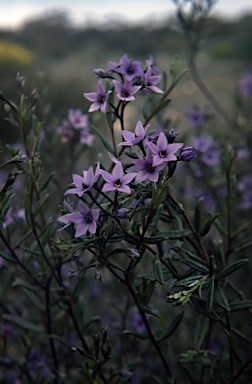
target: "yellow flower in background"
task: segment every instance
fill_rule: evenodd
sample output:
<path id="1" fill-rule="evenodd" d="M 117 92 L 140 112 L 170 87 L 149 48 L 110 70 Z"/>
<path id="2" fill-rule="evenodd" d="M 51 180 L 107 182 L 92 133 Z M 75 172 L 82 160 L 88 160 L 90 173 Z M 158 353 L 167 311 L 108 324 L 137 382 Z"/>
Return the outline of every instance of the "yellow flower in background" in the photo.
<path id="1" fill-rule="evenodd" d="M 31 51 L 16 43 L 0 40 L 0 62 L 7 61 L 14 61 L 24 65 L 29 64 L 30 64 L 33 59 L 33 55 Z"/>

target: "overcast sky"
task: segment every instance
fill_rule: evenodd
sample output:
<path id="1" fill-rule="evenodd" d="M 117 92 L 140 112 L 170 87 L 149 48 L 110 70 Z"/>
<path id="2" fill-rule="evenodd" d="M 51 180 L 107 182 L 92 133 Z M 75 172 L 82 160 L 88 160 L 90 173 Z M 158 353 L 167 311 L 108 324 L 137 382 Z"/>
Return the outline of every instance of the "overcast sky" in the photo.
<path id="1" fill-rule="evenodd" d="M 23 24 L 27 20 L 45 13 L 57 10 L 66 11 L 69 15 L 71 20 L 79 25 L 85 25 L 85 22 L 92 22 L 103 23 L 112 19 L 113 14 L 117 21 L 120 19 L 133 22 L 141 21 L 145 19 L 156 21 L 167 16 L 174 14 L 175 10 L 175 6 L 172 0 L 0 0 L 0 28 L 14 28 Z M 217 14 L 223 17 L 230 18 L 235 18 L 252 11 L 252 0 L 219 0 L 214 7 L 212 14 Z"/>

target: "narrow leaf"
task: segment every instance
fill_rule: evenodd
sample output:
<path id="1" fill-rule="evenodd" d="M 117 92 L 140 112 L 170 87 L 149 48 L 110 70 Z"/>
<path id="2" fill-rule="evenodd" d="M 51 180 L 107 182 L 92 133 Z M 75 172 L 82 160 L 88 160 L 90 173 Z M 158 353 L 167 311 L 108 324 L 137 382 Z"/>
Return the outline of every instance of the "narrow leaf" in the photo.
<path id="1" fill-rule="evenodd" d="M 155 309 L 148 306 L 147 306 L 140 304 L 139 306 L 140 310 L 144 312 L 145 313 L 147 313 L 159 318 L 161 318 L 161 315 L 159 311 Z"/>
<path id="2" fill-rule="evenodd" d="M 157 341 L 160 342 L 164 341 L 165 340 L 171 336 L 175 331 L 179 325 L 183 317 L 184 313 L 185 312 L 182 312 L 178 314 L 172 322 L 164 333 L 159 337 Z"/>
<path id="3" fill-rule="evenodd" d="M 164 284 L 164 281 L 162 271 L 162 265 L 159 258 L 157 257 L 156 256 L 153 260 L 153 267 L 154 275 L 155 277 L 157 282 L 162 285 Z"/>
<path id="4" fill-rule="evenodd" d="M 215 290 L 215 300 L 218 305 L 222 308 L 228 311 L 229 313 L 230 309 L 229 305 L 228 300 L 225 294 L 221 288 L 217 286 Z"/>
<path id="5" fill-rule="evenodd" d="M 206 335 L 209 328 L 209 318 L 203 315 L 200 315 L 197 323 L 194 341 L 195 343 L 195 349 L 198 350 L 200 349 Z"/>
<path id="6" fill-rule="evenodd" d="M 123 334 L 126 335 L 131 335 L 143 340 L 147 339 L 148 337 L 148 335 L 147 334 L 138 332 L 131 330 L 130 330 L 127 329 L 123 331 Z"/>
<path id="7" fill-rule="evenodd" d="M 208 309 L 210 315 L 212 311 L 212 309 L 214 296 L 215 286 L 215 278 L 213 275 L 209 280 L 209 286 L 207 302 L 208 304 Z"/>
<path id="8" fill-rule="evenodd" d="M 49 197 L 49 193 L 48 193 L 43 196 L 41 198 L 38 202 L 34 211 L 34 217 L 36 217 L 36 216 L 40 211 L 42 207 L 48 198 Z"/>
<path id="9" fill-rule="evenodd" d="M 44 331 L 43 327 L 26 320 L 18 316 L 6 314 L 4 314 L 3 313 L 2 318 L 9 322 L 14 324 L 22 328 L 32 332 L 39 333 L 43 333 Z"/>
<path id="10" fill-rule="evenodd" d="M 152 118 L 154 116 L 167 106 L 171 101 L 172 100 L 168 99 L 163 101 L 153 110 L 152 114 Z"/>
<path id="11" fill-rule="evenodd" d="M 210 218 L 203 228 L 200 232 L 199 235 L 202 237 L 206 235 L 209 231 L 213 222 L 214 222 L 219 215 L 219 213 L 216 214 Z"/>
<path id="12" fill-rule="evenodd" d="M 230 311 L 231 312 L 233 312 L 247 309 L 252 308 L 252 300 L 244 300 L 242 301 L 236 301 L 229 303 Z"/>
<path id="13" fill-rule="evenodd" d="M 96 132 L 100 139 L 106 150 L 111 153 L 114 154 L 114 151 L 110 144 L 105 140 L 104 135 L 102 135 L 98 129 L 96 127 L 92 126 L 92 129 Z"/>
<path id="14" fill-rule="evenodd" d="M 219 279 L 221 279 L 231 274 L 240 268 L 244 265 L 250 260 L 247 259 L 242 259 L 235 262 L 229 266 L 225 268 L 221 271 L 217 277 Z"/>

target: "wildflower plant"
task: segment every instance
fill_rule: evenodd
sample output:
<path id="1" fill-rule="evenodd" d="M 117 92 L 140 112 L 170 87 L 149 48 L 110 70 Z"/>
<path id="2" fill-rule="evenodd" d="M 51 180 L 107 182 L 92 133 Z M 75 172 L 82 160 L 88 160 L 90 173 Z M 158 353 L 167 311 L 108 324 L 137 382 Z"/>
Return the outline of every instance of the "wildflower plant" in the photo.
<path id="1" fill-rule="evenodd" d="M 229 145 L 223 147 L 204 129 L 206 121 L 202 114 L 193 135 L 176 133 L 175 128 L 165 129 L 162 117 L 169 104 L 172 91 L 186 71 L 181 69 L 178 57 L 174 57 L 168 74 L 159 70 L 151 56 L 144 62 L 130 59 L 125 53 L 117 62 L 109 61 L 106 67 L 93 70 L 97 80 L 96 92 L 83 92 L 84 99 L 89 100 L 88 115 L 79 110 L 70 109 L 66 120 L 53 132 L 44 128 L 39 118 L 38 98 L 34 98 L 34 92 L 26 94 L 25 79 L 19 74 L 17 100 L 13 101 L 1 93 L 9 122 L 19 130 L 23 151 L 8 145 L 1 149 L 2 162 L 0 170 L 6 170 L 1 179 L 0 201 L 1 277 L 7 276 L 0 287 L 2 296 L 0 326 L 1 350 L 6 357 L 0 360 L 0 377 L 3 382 L 46 383 L 148 383 L 151 376 L 156 383 L 222 383 L 247 382 L 251 363 L 248 351 L 251 344 L 251 329 L 246 321 L 240 323 L 241 315 L 248 320 L 252 305 L 244 282 L 249 278 L 248 250 L 251 245 L 251 220 L 242 223 L 234 218 L 243 205 L 238 202 L 249 183 L 240 173 L 238 187 L 236 181 L 236 150 Z M 81 139 L 83 131 L 86 137 L 96 132 L 106 151 L 98 154 L 92 166 L 86 166 L 78 175 L 76 163 L 89 144 Z M 207 211 L 191 189 L 199 186 L 199 178 L 219 202 L 219 212 Z M 183 2 L 177 2 L 180 19 L 194 22 L 205 18 L 212 2 L 207 1 L 205 7 L 197 7 L 198 2 L 192 2 L 193 12 L 188 16 L 182 13 Z M 54 173 L 49 173 L 48 153 L 56 157 L 59 144 L 68 146 L 75 155 L 58 159 Z M 133 124 L 125 120 L 125 113 L 137 99 L 143 100 L 143 113 L 136 116 Z M 108 125 L 111 137 L 106 137 L 95 125 L 94 114 L 99 114 Z M 221 196 L 219 187 L 224 185 L 218 169 L 222 170 L 226 184 Z M 14 186 L 22 176 L 22 185 L 15 190 Z M 115 125 L 121 129 L 117 137 Z M 186 182 L 193 178 L 194 185 Z"/>

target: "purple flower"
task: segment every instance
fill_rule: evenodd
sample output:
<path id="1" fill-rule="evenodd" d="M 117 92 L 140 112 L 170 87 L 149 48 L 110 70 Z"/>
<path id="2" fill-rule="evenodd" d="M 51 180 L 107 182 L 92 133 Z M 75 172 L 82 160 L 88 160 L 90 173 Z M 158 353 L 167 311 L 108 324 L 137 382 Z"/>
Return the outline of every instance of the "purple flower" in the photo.
<path id="1" fill-rule="evenodd" d="M 126 130 L 122 130 L 122 135 L 126 141 L 124 142 L 119 143 L 118 146 L 122 146 L 120 145 L 127 146 L 131 146 L 140 143 L 144 138 L 146 132 L 149 126 L 149 124 L 145 129 L 143 126 L 140 120 L 139 120 L 137 124 L 135 129 L 135 133 L 130 132 Z"/>
<path id="2" fill-rule="evenodd" d="M 88 116 L 83 114 L 78 108 L 78 110 L 70 109 L 68 112 L 68 120 L 70 124 L 71 124 L 73 128 L 78 129 L 88 128 L 89 127 L 89 123 Z"/>
<path id="3" fill-rule="evenodd" d="M 30 372 L 35 374 L 37 371 L 44 379 L 48 380 L 50 375 L 50 370 L 46 362 L 45 356 L 39 354 L 37 351 L 33 350 L 32 350 L 30 355 L 29 358 L 28 367 Z"/>
<path id="4" fill-rule="evenodd" d="M 104 88 L 101 80 L 99 80 L 97 86 L 97 92 L 85 93 L 83 94 L 85 98 L 92 102 L 92 103 L 88 111 L 91 112 L 98 110 L 99 110 L 104 113 L 106 113 L 106 109 L 107 103 L 108 98 L 111 91 L 105 91 L 105 88 Z"/>
<path id="5" fill-rule="evenodd" d="M 73 184 L 74 184 L 76 188 L 71 188 L 66 191 L 65 194 L 75 194 L 80 197 L 87 191 L 91 189 L 95 183 L 97 181 L 100 174 L 100 166 L 98 162 L 98 164 L 94 175 L 93 167 L 91 165 L 88 171 L 83 170 L 83 177 L 80 176 L 75 174 L 72 175 L 73 179 Z"/>
<path id="6" fill-rule="evenodd" d="M 158 181 L 159 175 L 159 171 L 160 171 L 166 166 L 166 162 L 156 166 L 153 166 L 153 154 L 149 151 L 146 157 L 146 159 L 142 159 L 132 160 L 135 165 L 140 171 L 137 175 L 135 181 L 136 184 L 144 181 L 147 180 L 151 181 L 155 183 Z"/>
<path id="7" fill-rule="evenodd" d="M 200 135 L 202 136 L 194 137 L 192 138 L 193 146 L 197 148 L 199 151 L 203 153 L 209 150 L 210 149 L 217 149 L 218 145 L 211 135 L 205 134 Z"/>
<path id="8" fill-rule="evenodd" d="M 252 73 L 248 73 L 242 76 L 239 86 L 239 91 L 243 96 L 247 96 L 252 94 Z"/>
<path id="9" fill-rule="evenodd" d="M 153 75 L 152 73 L 152 69 L 153 68 L 149 67 L 143 77 L 144 85 L 145 88 L 148 89 L 153 92 L 159 93 L 163 93 L 163 90 L 156 86 L 160 81 L 161 80 L 161 76 L 159 75 Z"/>
<path id="10" fill-rule="evenodd" d="M 128 209 L 124 208 L 118 208 L 116 212 L 116 217 L 120 219 L 122 219 L 126 218 L 126 217 L 128 213 Z"/>
<path id="11" fill-rule="evenodd" d="M 197 156 L 197 148 L 191 147 L 186 147 L 188 148 L 184 148 L 180 153 L 180 159 L 183 161 L 189 162 Z"/>
<path id="12" fill-rule="evenodd" d="M 201 125 L 206 122 L 206 118 L 205 111 L 201 109 L 197 108 L 194 108 L 188 112 L 187 115 L 187 119 L 190 125 L 194 127 L 194 128 L 198 128 Z"/>
<path id="13" fill-rule="evenodd" d="M 102 175 L 102 176 L 106 182 L 102 190 L 104 192 L 115 190 L 129 194 L 131 193 L 131 189 L 130 188 L 127 184 L 131 182 L 136 175 L 136 173 L 132 173 L 126 174 L 124 175 L 123 171 L 122 164 L 121 162 L 117 162 L 112 172 L 112 176 L 109 172 L 102 170 L 100 171 Z"/>
<path id="14" fill-rule="evenodd" d="M 132 61 L 128 58 L 126 54 L 122 56 L 122 57 L 120 60 L 119 66 L 116 71 L 116 72 L 121 74 L 125 76 L 126 79 L 130 81 L 133 80 L 134 77 L 143 76 L 143 70 L 139 67 L 141 67 L 141 62 L 137 61 Z"/>
<path id="15" fill-rule="evenodd" d="M 177 161 L 177 157 L 173 154 L 176 153 L 183 145 L 183 143 L 172 144 L 168 144 L 167 139 L 164 133 L 162 132 L 161 132 L 158 138 L 156 146 L 155 144 L 150 142 L 146 142 L 146 145 L 150 148 L 154 155 L 153 160 L 153 166 L 156 166 L 169 161 Z"/>
<path id="16" fill-rule="evenodd" d="M 81 129 L 80 132 L 80 143 L 83 144 L 90 146 L 92 146 L 94 142 L 95 138 L 96 137 L 92 134 L 91 134 L 89 129 Z"/>
<path id="17" fill-rule="evenodd" d="M 63 143 L 66 143 L 70 141 L 73 137 L 74 136 L 74 132 L 70 123 L 67 119 L 64 119 L 62 122 L 61 127 L 60 125 L 57 129 L 57 133 L 60 137 L 60 141 Z"/>
<path id="18" fill-rule="evenodd" d="M 146 332 L 146 328 L 143 321 L 141 316 L 140 313 L 135 310 L 131 310 L 129 314 L 128 322 L 127 326 L 131 329 L 135 331 L 135 332 L 142 333 Z"/>
<path id="19" fill-rule="evenodd" d="M 94 209 L 91 209 L 85 204 L 81 201 L 79 201 L 78 206 L 78 211 L 67 214 L 60 217 L 57 219 L 60 221 L 67 224 L 70 222 L 71 223 L 75 223 L 77 227 L 76 230 L 75 237 L 79 237 L 83 235 L 88 231 L 93 234 L 95 234 L 97 226 L 96 220 L 97 221 L 99 217 L 99 211 Z"/>
<path id="20" fill-rule="evenodd" d="M 149 55 L 149 59 L 146 60 L 146 65 L 148 69 L 150 66 L 151 70 L 151 74 L 153 75 L 157 75 L 159 73 L 159 69 L 158 68 L 154 66 L 154 60 L 152 56 L 153 55 Z"/>
<path id="21" fill-rule="evenodd" d="M 132 81 L 128 80 L 125 80 L 124 84 L 117 80 L 114 80 L 112 81 L 115 87 L 117 95 L 118 98 L 124 101 L 131 101 L 135 100 L 135 97 L 133 95 L 142 87 L 140 86 L 136 86 L 132 85 Z"/>

